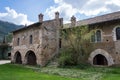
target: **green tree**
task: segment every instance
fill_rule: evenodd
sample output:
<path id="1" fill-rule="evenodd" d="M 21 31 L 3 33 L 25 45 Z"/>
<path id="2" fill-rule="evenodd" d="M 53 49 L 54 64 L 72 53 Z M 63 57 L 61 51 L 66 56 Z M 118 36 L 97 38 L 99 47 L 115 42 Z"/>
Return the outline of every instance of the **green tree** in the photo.
<path id="1" fill-rule="evenodd" d="M 61 61 L 60 64 L 63 64 L 63 62 L 65 66 L 66 63 L 65 62 L 68 61 L 67 64 L 74 65 L 81 63 L 82 63 L 87 56 L 89 52 L 89 49 L 86 49 L 86 46 L 90 45 L 89 44 L 92 33 L 92 31 L 90 31 L 88 26 L 78 26 L 76 27 L 64 29 L 61 31 L 62 44 L 63 46 L 61 47 L 64 47 L 60 50 L 62 50 L 61 52 L 60 60 L 59 61 Z M 66 59 L 62 58 L 61 57 L 66 57 L 64 56 L 68 56 Z M 61 59 L 65 59 L 63 60 L 61 60 Z"/>
<path id="2" fill-rule="evenodd" d="M 8 33 L 10 34 L 6 35 L 6 42 L 12 42 L 13 34 L 12 33 Z"/>

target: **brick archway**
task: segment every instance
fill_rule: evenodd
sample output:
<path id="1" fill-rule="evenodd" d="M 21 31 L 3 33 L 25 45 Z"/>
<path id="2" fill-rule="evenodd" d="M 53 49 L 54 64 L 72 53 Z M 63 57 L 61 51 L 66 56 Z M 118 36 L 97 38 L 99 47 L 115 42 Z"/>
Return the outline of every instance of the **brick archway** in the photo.
<path id="1" fill-rule="evenodd" d="M 30 50 L 30 51 L 27 52 L 25 56 L 26 62 L 26 64 L 31 65 L 36 65 L 37 64 L 36 59 L 37 61 L 36 56 L 34 52 Z"/>
<path id="2" fill-rule="evenodd" d="M 99 64 L 104 65 L 110 66 L 114 64 L 114 62 L 112 56 L 106 51 L 102 49 L 97 49 L 93 51 L 90 55 L 88 59 L 89 63 L 93 65 L 101 65 Z M 97 60 L 99 57 L 99 61 L 101 59 L 103 61 L 100 62 Z M 96 57 L 96 62 L 95 60 Z"/>
<path id="3" fill-rule="evenodd" d="M 18 64 L 22 64 L 21 53 L 18 51 L 17 51 L 14 56 L 15 63 Z"/>

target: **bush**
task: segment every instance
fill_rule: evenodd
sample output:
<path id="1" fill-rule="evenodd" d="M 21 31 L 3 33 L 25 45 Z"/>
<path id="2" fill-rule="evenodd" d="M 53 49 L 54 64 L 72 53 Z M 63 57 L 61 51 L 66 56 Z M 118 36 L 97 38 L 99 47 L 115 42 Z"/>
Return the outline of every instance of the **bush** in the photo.
<path id="1" fill-rule="evenodd" d="M 87 69 L 91 67 L 91 65 L 87 63 L 81 63 L 77 65 L 76 68 L 83 69 Z"/>
<path id="2" fill-rule="evenodd" d="M 63 49 L 65 50 L 61 50 L 60 55 L 58 60 L 59 66 L 63 67 L 67 66 L 76 65 L 77 61 L 76 63 L 76 59 L 75 61 L 74 58 L 73 54 L 75 54 L 75 51 L 74 53 L 72 49 Z"/>

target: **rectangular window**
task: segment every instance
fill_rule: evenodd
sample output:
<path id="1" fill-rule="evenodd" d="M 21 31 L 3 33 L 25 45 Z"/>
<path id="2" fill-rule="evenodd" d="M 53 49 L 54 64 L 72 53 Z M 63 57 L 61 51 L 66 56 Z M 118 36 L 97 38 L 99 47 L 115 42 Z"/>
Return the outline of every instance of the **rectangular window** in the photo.
<path id="1" fill-rule="evenodd" d="M 29 42 L 31 45 L 33 43 L 33 39 L 32 35 L 30 35 Z"/>
<path id="2" fill-rule="evenodd" d="M 96 39 L 97 41 L 95 42 L 101 42 L 101 32 L 102 31 L 98 30 L 96 32 Z"/>
<path id="3" fill-rule="evenodd" d="M 20 43 L 20 38 L 17 38 L 17 44 L 19 47 Z"/>

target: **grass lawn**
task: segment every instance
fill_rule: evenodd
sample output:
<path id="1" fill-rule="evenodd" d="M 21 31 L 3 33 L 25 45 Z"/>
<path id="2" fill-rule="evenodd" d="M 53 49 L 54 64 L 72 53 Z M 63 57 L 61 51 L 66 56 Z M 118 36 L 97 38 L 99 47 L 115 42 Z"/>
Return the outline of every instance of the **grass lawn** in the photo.
<path id="1" fill-rule="evenodd" d="M 56 75 L 48 74 L 43 73 L 35 71 L 34 69 L 26 68 L 20 65 L 6 64 L 2 65 L 0 65 L 0 80 L 79 80 L 81 79 L 73 78 L 69 78 Z"/>
<path id="2" fill-rule="evenodd" d="M 82 80 L 120 80 L 120 68 L 116 67 L 112 68 L 114 67 L 89 67 L 84 69 L 74 68 L 65 68 L 67 69 L 63 68 L 50 68 L 46 67 L 42 69 L 41 68 L 40 72 L 50 74 L 57 74 L 61 76 L 65 76 L 70 77 L 78 78 Z"/>
<path id="3" fill-rule="evenodd" d="M 50 67 L 45 67 L 41 68 L 29 66 L 18 65 L 10 64 L 3 64 L 5 65 L 0 65 L 0 80 L 120 80 L 120 68 L 118 67 L 91 67 L 91 66 L 81 69 L 77 67 L 62 68 Z"/>

